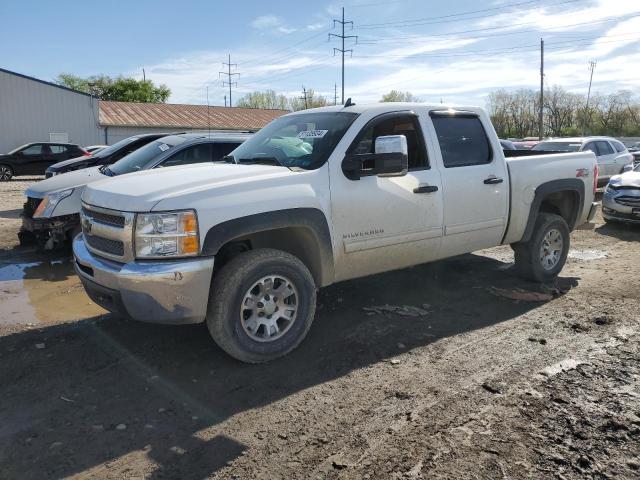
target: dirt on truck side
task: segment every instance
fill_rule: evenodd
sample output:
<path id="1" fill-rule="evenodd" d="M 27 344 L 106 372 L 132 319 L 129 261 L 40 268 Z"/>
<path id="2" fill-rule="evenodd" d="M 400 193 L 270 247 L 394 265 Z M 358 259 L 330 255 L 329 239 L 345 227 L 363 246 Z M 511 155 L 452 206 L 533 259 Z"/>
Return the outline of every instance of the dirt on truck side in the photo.
<path id="1" fill-rule="evenodd" d="M 29 181 L 0 182 L 0 479 L 84 478 L 235 478 L 240 479 L 387 478 L 640 478 L 640 246 L 640 228 L 606 224 L 598 214 L 594 228 L 574 231 L 568 263 L 555 284 L 541 285 L 520 280 L 513 270 L 511 248 L 499 247 L 435 263 L 333 285 L 319 292 L 317 317 L 305 342 L 289 356 L 264 365 L 245 365 L 230 358 L 213 344 L 204 325 L 172 327 L 138 323 L 110 315 L 89 300 L 74 274 L 68 250 L 43 253 L 18 246 L 19 213 Z"/>

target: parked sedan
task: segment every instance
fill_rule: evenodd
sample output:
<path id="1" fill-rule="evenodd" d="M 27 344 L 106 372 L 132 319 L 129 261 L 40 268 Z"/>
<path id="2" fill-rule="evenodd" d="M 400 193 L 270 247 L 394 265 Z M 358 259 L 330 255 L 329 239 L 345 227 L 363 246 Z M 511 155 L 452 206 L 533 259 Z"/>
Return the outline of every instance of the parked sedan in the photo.
<path id="1" fill-rule="evenodd" d="M 73 158 L 69 160 L 57 163 L 47 168 L 45 175 L 48 178 L 59 174 L 95 166 L 112 164 L 141 147 L 153 141 L 171 134 L 166 132 L 164 133 L 143 134 L 126 138 L 89 156 L 77 158 Z"/>
<path id="2" fill-rule="evenodd" d="M 631 223 L 640 223 L 640 165 L 637 165 L 634 170 L 630 170 L 620 175 L 613 176 L 610 180 L 605 190 L 603 197 L 602 210 L 605 221 L 609 222 L 613 221 Z"/>
<path id="3" fill-rule="evenodd" d="M 92 182 L 148 169 L 191 164 L 195 163 L 220 161 L 233 150 L 251 136 L 247 133 L 213 133 L 191 134 L 171 135 L 155 140 L 129 154 L 114 164 L 87 168 L 46 179 L 31 186 L 25 193 L 27 199 L 22 214 L 23 224 L 18 236 L 22 245 L 35 242 L 47 250 L 61 244 L 70 237 L 79 226 L 80 199 L 85 186 Z"/>
<path id="4" fill-rule="evenodd" d="M 531 149 L 537 151 L 571 152 L 584 151 L 592 151 L 596 156 L 599 171 L 598 178 L 598 186 L 605 185 L 612 176 L 622 173 L 627 165 L 633 165 L 633 156 L 627 150 L 624 144 L 610 137 L 577 137 L 573 138 L 560 138 L 543 141 Z"/>
<path id="5" fill-rule="evenodd" d="M 43 175 L 49 166 L 58 162 L 72 158 L 80 157 L 82 158 L 91 156 L 87 151 L 75 144 L 43 142 L 28 143 L 11 151 L 7 154 L 0 154 L 0 181 L 5 181 L 10 180 L 13 176 L 26 175 Z"/>

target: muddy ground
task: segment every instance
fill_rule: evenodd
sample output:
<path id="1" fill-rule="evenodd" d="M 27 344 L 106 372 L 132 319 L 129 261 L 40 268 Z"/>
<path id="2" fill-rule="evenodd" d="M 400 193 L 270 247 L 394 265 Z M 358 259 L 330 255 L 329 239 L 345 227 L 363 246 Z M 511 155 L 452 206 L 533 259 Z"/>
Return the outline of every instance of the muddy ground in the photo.
<path id="1" fill-rule="evenodd" d="M 214 345 L 204 326 L 170 327 L 136 323 L 111 316 L 89 301 L 76 280 L 67 253 L 41 254 L 16 247 L 20 193 L 29 182 L 7 182 L 0 185 L 0 479 L 86 478 L 236 478 L 241 479 L 354 478 L 559 478 L 640 478 L 640 229 L 605 225 L 599 217 L 594 229 L 573 232 L 571 257 L 557 284 L 543 287 L 522 281 L 513 274 L 511 249 L 497 248 L 445 261 L 335 285 L 319 293 L 319 311 L 307 340 L 290 356 L 266 365 L 250 366 L 233 361 Z"/>

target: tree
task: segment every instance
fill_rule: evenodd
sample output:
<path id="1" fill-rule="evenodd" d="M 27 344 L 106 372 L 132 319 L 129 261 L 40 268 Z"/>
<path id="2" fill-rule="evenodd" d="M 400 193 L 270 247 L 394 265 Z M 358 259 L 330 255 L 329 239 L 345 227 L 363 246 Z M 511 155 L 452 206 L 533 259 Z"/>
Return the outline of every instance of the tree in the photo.
<path id="1" fill-rule="evenodd" d="M 268 90 L 264 91 L 259 91 L 248 93 L 239 99 L 236 104 L 236 107 L 269 109 L 288 109 L 288 99 L 283 94 L 278 94 L 273 90 Z"/>
<path id="2" fill-rule="evenodd" d="M 304 97 L 291 97 L 289 100 L 289 107 L 292 111 L 296 111 L 303 110 L 309 108 L 313 108 L 322 107 L 328 105 L 327 98 L 315 93 L 314 89 L 306 89 L 306 101 Z"/>
<path id="3" fill-rule="evenodd" d="M 91 94 L 103 100 L 134 102 L 163 103 L 167 101 L 171 93 L 170 89 L 165 85 L 155 86 L 151 80 L 137 80 L 133 78 L 120 76 L 114 78 L 104 75 L 92 76 L 85 78 L 69 74 L 62 73 L 57 77 L 56 82 L 60 85 L 76 90 Z"/>
<path id="4" fill-rule="evenodd" d="M 421 100 L 408 91 L 404 92 L 396 90 L 392 90 L 388 93 L 383 95 L 380 102 L 420 102 Z"/>

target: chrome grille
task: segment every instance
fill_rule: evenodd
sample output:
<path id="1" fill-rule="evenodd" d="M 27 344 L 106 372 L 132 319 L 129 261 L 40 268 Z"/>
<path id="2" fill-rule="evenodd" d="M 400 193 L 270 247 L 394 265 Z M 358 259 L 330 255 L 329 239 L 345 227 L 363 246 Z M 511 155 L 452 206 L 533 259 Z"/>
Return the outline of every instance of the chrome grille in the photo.
<path id="1" fill-rule="evenodd" d="M 82 230 L 87 248 L 96 255 L 119 262 L 127 262 L 134 260 L 133 243 L 133 225 L 134 213 L 117 211 L 83 204 L 80 214 Z"/>
<path id="2" fill-rule="evenodd" d="M 108 239 L 91 235 L 84 235 L 87 244 L 97 250 L 113 255 L 120 257 L 124 256 L 124 245 L 122 241 Z"/>
<path id="3" fill-rule="evenodd" d="M 125 220 L 124 216 L 104 213 L 99 211 L 90 211 L 83 206 L 83 212 L 88 215 L 90 215 L 93 220 L 94 221 L 121 228 L 124 228 Z"/>

